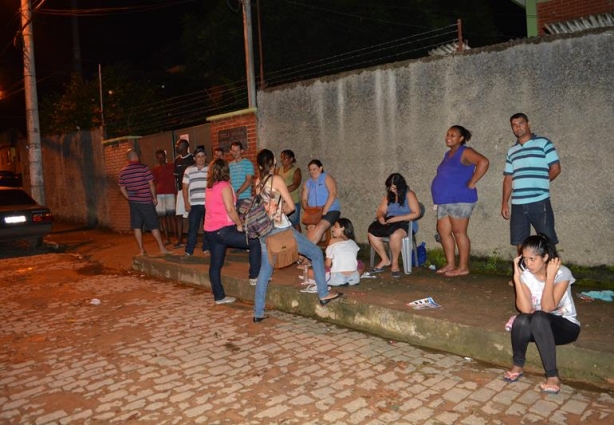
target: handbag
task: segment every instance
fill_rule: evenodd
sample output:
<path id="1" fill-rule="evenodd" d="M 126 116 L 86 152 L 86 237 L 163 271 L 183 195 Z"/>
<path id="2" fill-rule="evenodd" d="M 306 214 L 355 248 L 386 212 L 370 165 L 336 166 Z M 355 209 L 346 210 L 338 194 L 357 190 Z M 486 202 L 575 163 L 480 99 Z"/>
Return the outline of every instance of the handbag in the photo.
<path id="1" fill-rule="evenodd" d="M 276 269 L 280 269 L 295 264 L 299 256 L 298 247 L 292 228 L 287 229 L 266 237 L 266 243 L 269 261 L 272 266 Z"/>
<path id="2" fill-rule="evenodd" d="M 321 221 L 323 214 L 323 207 L 314 207 L 308 206 L 303 208 L 302 219 L 302 223 L 306 225 L 317 225 Z"/>
<path id="3" fill-rule="evenodd" d="M 271 189 L 273 182 L 270 175 L 262 183 L 260 193 L 254 196 L 250 199 L 243 200 L 239 206 L 238 214 L 247 238 L 248 240 L 265 236 L 273 230 L 274 225 L 273 220 L 268 214 L 265 207 L 265 202 L 261 196 L 262 188 L 267 181 L 267 179 L 271 179 Z"/>

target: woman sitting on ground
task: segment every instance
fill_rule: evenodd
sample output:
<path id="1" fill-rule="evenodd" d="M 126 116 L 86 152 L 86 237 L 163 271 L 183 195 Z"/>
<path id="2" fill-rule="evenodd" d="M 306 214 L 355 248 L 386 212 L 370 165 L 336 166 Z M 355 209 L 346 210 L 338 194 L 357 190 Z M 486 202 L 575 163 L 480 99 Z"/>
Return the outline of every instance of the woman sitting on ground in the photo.
<path id="1" fill-rule="evenodd" d="M 360 275 L 358 271 L 358 267 L 357 254 L 360 249 L 356 243 L 353 224 L 348 218 L 339 218 L 333 226 L 332 231 L 332 237 L 326 250 L 326 257 L 325 266 L 330 269 L 331 274 L 328 284 L 331 286 L 351 286 L 360 284 Z"/>
<path id="2" fill-rule="evenodd" d="M 511 338 L 513 354 L 513 366 L 502 378 L 508 382 L 515 382 L 522 376 L 529 342 L 535 342 L 545 371 L 546 381 L 540 385 L 540 391 L 547 393 L 558 394 L 560 387 L 556 358 L 556 345 L 564 345 L 577 340 L 580 332 L 580 324 L 576 317 L 576 311 L 571 291 L 571 286 L 575 280 L 569 269 L 562 265 L 554 244 L 543 233 L 527 237 L 521 246 L 522 255 L 514 259 L 514 282 L 516 297 L 516 307 L 520 313 L 514 319 L 511 330 Z"/>
<path id="3" fill-rule="evenodd" d="M 266 293 L 268 284 L 273 272 L 273 268 L 268 258 L 266 241 L 269 236 L 287 229 L 291 229 L 297 242 L 299 253 L 311 260 L 320 304 L 324 306 L 331 301 L 341 297 L 342 293 L 330 293 L 326 282 L 323 253 L 316 245 L 308 240 L 305 236 L 294 229 L 286 216 L 294 210 L 294 202 L 282 177 L 273 174 L 275 167 L 275 157 L 269 149 L 262 149 L 257 156 L 257 162 L 259 173 L 259 177 L 256 187 L 267 206 L 269 215 L 274 218 L 274 230 L 267 235 L 260 238 L 261 247 L 262 251 L 260 273 L 256 284 L 253 321 L 257 323 L 268 317 L 264 314 Z M 271 199 L 275 199 L 279 196 L 280 200 L 278 204 L 271 203 Z M 260 181 L 265 181 L 260 190 Z"/>
<path id="4" fill-rule="evenodd" d="M 396 278 L 400 277 L 399 257 L 402 247 L 402 241 L 408 234 L 409 221 L 413 220 L 413 232 L 416 232 L 418 228 L 416 220 L 421 214 L 418 200 L 414 192 L 410 190 L 404 177 L 398 173 L 393 173 L 385 180 L 386 194 L 383 198 L 377 210 L 376 219 L 368 228 L 368 238 L 371 245 L 380 257 L 380 262 L 367 273 L 372 274 L 382 273 L 385 267 L 391 266 L 391 275 Z M 391 258 L 389 258 L 382 239 L 388 237 L 391 254 Z"/>
<path id="5" fill-rule="evenodd" d="M 318 223 L 306 225 L 309 240 L 315 244 L 320 243 L 325 232 L 337 221 L 340 216 L 340 204 L 337 198 L 337 186 L 333 177 L 324 172 L 322 163 L 317 158 L 308 163 L 310 178 L 304 183 L 302 194 L 302 206 L 304 210 L 310 207 L 322 207 L 322 217 Z"/>

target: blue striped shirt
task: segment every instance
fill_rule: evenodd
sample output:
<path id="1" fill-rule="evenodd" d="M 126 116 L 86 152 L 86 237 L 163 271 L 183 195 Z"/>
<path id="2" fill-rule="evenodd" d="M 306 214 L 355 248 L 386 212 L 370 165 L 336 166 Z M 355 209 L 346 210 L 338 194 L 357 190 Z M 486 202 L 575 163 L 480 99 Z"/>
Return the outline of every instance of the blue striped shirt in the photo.
<path id="1" fill-rule="evenodd" d="M 550 185 L 549 170 L 550 166 L 560 162 L 556 149 L 550 140 L 532 134 L 531 139 L 521 145 L 518 141 L 508 151 L 504 172 L 504 175 L 512 175 L 512 195 L 511 203 L 517 205 L 528 204 L 544 200 L 550 198 L 549 189 Z"/>
<path id="2" fill-rule="evenodd" d="M 229 162 L 229 168 L 230 174 L 231 184 L 235 192 L 238 193 L 239 188 L 242 186 L 248 176 L 254 176 L 254 167 L 251 161 L 243 157 L 239 162 L 233 161 Z M 251 188 L 249 187 L 244 191 L 236 196 L 239 200 L 251 198 Z"/>

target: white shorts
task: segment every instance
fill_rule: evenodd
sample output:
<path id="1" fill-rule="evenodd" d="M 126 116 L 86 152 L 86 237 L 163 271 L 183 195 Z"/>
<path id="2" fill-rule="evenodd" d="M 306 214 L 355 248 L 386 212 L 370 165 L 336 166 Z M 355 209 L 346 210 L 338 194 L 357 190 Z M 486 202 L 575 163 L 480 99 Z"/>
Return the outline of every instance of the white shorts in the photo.
<path id="1" fill-rule="evenodd" d="M 156 210 L 158 217 L 171 216 L 175 215 L 176 202 L 176 198 L 174 194 L 157 194 L 157 200 L 158 202 L 156 206 Z"/>
<path id="2" fill-rule="evenodd" d="M 175 215 L 179 216 L 183 216 L 183 218 L 188 218 L 188 213 L 185 209 L 185 205 L 182 191 L 178 191 L 176 198 L 176 202 Z"/>

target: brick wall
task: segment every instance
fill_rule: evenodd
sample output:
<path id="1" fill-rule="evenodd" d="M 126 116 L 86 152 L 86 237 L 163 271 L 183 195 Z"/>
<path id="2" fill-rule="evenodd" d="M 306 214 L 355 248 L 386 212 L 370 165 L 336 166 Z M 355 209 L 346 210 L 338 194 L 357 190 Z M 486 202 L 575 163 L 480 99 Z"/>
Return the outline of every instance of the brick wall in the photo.
<path id="1" fill-rule="evenodd" d="M 109 221 L 108 225 L 112 230 L 120 232 L 130 232 L 130 217 L 128 201 L 123 197 L 119 189 L 118 182 L 119 172 L 127 163 L 126 153 L 128 149 L 133 148 L 136 142 L 135 138 L 128 137 L 109 140 L 103 142 L 104 160 L 108 191 L 107 192 L 107 204 Z"/>
<path id="2" fill-rule="evenodd" d="M 614 0 L 550 0 L 552 1 L 540 2 L 537 3 L 538 26 L 540 34 L 544 34 L 545 25 L 549 23 L 564 21 L 576 18 L 608 12 L 614 11 Z"/>
<path id="3" fill-rule="evenodd" d="M 257 130 L 257 119 L 255 111 L 247 110 L 244 113 L 241 111 L 237 113 L 227 114 L 207 118 L 211 125 L 211 136 L 212 150 L 220 146 L 219 139 L 219 131 L 226 130 L 242 127 L 247 127 L 247 148 L 244 147 L 243 157 L 251 160 L 257 173 L 256 156 L 259 149 L 258 145 Z M 232 158 L 227 151 L 226 154 L 226 160 L 231 162 Z"/>

